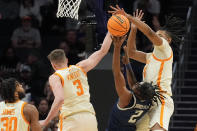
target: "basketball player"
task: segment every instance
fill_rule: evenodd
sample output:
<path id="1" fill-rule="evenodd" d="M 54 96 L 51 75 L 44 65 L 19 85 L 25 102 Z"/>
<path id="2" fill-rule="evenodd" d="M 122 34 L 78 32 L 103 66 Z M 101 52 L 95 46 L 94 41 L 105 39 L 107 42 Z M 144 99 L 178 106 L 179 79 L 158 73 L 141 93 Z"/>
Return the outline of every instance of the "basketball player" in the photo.
<path id="1" fill-rule="evenodd" d="M 115 82 L 115 86 L 119 99 L 117 103 L 114 106 L 111 113 L 111 117 L 110 118 L 108 131 L 136 131 L 136 123 L 150 108 L 152 104 L 152 101 L 156 101 L 162 97 L 157 86 L 153 86 L 152 83 L 144 82 L 137 82 L 132 69 L 129 63 L 130 63 L 129 60 L 126 47 L 124 47 L 125 53 L 125 60 L 124 60 L 126 65 L 128 82 L 129 86 L 133 92 L 132 92 L 126 88 L 125 80 L 120 68 L 120 54 L 121 46 L 125 38 L 126 37 L 123 38 L 113 37 L 114 49 L 113 57 L 113 61 L 112 65 L 114 78 Z"/>
<path id="2" fill-rule="evenodd" d="M 129 54 L 130 58 L 131 58 L 143 63 L 146 63 L 146 66 L 144 67 L 143 76 L 143 81 L 148 82 L 153 81 L 153 84 L 157 84 L 161 91 L 165 92 L 167 92 L 162 94 L 167 98 L 163 99 L 162 98 L 162 103 L 157 106 L 156 106 L 149 111 L 149 115 L 150 119 L 149 126 L 152 131 L 167 131 L 168 129 L 170 118 L 172 116 L 174 109 L 174 105 L 172 97 L 171 99 L 172 94 L 171 87 L 172 74 L 173 52 L 171 46 L 170 46 L 172 42 L 177 44 L 177 43 L 181 42 L 181 38 L 184 31 L 183 21 L 177 18 L 173 17 L 172 16 L 168 18 L 165 26 L 156 32 L 155 32 L 146 24 L 140 20 L 128 14 L 122 9 L 118 8 L 120 7 L 118 6 L 115 7 L 117 8 L 111 7 L 114 11 L 110 11 L 110 13 L 119 13 L 124 15 L 134 24 L 135 24 L 138 29 L 146 35 L 153 44 L 154 48 L 153 52 L 151 53 L 146 53 L 139 51 L 136 50 L 133 40 L 128 41 Z M 128 38 L 132 40 L 132 37 Z"/>
<path id="3" fill-rule="evenodd" d="M 67 66 L 68 61 L 63 50 L 57 49 L 51 52 L 48 56 L 53 68 L 56 72 L 49 77 L 49 82 L 54 94 L 55 98 L 50 111 L 47 117 L 44 121 L 40 121 L 40 124 L 44 126 L 45 125 L 52 120 L 54 116 L 56 116 L 60 109 L 59 131 L 97 131 L 97 122 L 94 109 L 90 101 L 89 87 L 87 79 L 87 72 L 94 68 L 101 60 L 107 53 L 111 45 L 112 40 L 108 32 L 101 47 L 101 49 L 95 52 L 87 59 L 82 61 L 75 65 Z"/>
<path id="4" fill-rule="evenodd" d="M 28 104 L 20 100 L 25 96 L 25 94 L 24 89 L 23 89 L 21 84 L 15 79 L 14 78 L 10 78 L 2 81 L 0 88 L 1 96 L 3 100 L 4 101 L 0 102 L 0 130 L 3 131 L 29 131 L 31 127 L 31 130 L 34 131 L 40 131 L 42 130 L 40 125 L 38 121 L 39 117 L 37 109 L 36 110 L 35 106 Z"/>

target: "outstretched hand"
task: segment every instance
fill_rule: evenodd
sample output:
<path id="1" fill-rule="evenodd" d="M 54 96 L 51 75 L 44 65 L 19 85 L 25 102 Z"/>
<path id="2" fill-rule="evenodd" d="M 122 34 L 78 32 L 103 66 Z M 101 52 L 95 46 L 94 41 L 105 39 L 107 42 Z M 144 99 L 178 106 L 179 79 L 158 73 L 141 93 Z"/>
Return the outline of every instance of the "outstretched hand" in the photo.
<path id="1" fill-rule="evenodd" d="M 125 35 L 121 37 L 118 37 L 112 36 L 112 40 L 114 45 L 114 47 L 120 48 L 125 40 L 127 36 Z"/>
<path id="2" fill-rule="evenodd" d="M 139 20 L 141 20 L 142 19 L 144 14 L 142 10 L 139 11 L 138 9 L 134 12 L 133 13 L 133 17 L 134 17 Z M 137 28 L 132 22 L 131 27 L 133 28 Z"/>
<path id="3" fill-rule="evenodd" d="M 142 10 L 139 11 L 138 8 L 134 13 L 133 11 L 133 15 L 136 19 L 141 20 L 142 19 L 144 14 Z"/>
<path id="4" fill-rule="evenodd" d="M 126 13 L 123 8 L 120 8 L 117 4 L 116 7 L 111 6 L 109 7 L 113 10 L 112 11 L 108 11 L 108 13 L 111 13 L 113 15 L 120 14 L 126 16 L 124 17 L 128 17 L 129 14 Z"/>

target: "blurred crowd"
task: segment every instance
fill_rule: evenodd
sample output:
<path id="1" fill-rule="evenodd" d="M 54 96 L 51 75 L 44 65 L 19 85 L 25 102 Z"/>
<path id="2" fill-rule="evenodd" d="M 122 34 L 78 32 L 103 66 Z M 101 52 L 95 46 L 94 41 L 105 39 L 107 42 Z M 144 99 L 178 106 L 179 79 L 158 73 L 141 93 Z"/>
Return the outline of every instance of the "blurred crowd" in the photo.
<path id="1" fill-rule="evenodd" d="M 60 48 L 64 50 L 69 60 L 69 65 L 74 64 L 87 57 L 88 54 L 96 49 L 103 40 L 107 31 L 106 27 L 107 19 L 110 17 L 106 10 L 109 10 L 109 5 L 113 5 L 118 4 L 126 10 L 130 14 L 137 9 L 141 9 L 145 12 L 144 21 L 156 31 L 162 23 L 164 14 L 166 13 L 167 7 L 165 4 L 166 0 L 136 0 L 132 2 L 125 0 L 117 1 L 119 0 L 82 0 L 81 6 L 79 12 L 80 17 L 78 21 L 67 18 L 63 18 L 57 19 L 56 16 L 58 0 L 0 0 L 0 42 L 1 46 L 0 51 L 0 78 L 6 78 L 12 76 L 17 78 L 22 83 L 24 88 L 26 91 L 26 96 L 24 100 L 37 106 L 40 116 L 40 120 L 45 119 L 47 115 L 54 98 L 54 97 L 49 85 L 48 80 L 49 75 L 54 72 L 51 68 L 46 56 L 52 50 L 56 48 Z M 142 33 L 137 33 L 137 49 L 147 52 L 152 51 L 152 45 L 147 38 L 142 35 Z M 141 79 L 143 65 L 135 62 L 134 71 L 135 71 L 138 79 Z M 58 118 L 55 118 L 48 126 L 45 130 L 56 131 L 57 127 Z"/>

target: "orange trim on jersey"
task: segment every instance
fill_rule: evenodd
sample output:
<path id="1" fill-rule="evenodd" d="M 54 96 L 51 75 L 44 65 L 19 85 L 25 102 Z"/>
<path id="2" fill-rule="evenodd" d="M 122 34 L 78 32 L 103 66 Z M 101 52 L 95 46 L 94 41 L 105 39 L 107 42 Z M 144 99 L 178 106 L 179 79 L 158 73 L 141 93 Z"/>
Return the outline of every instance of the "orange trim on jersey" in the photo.
<path id="1" fill-rule="evenodd" d="M 85 75 L 87 75 L 87 74 L 82 67 L 76 65 L 76 67 L 80 68 Z"/>
<path id="2" fill-rule="evenodd" d="M 164 98 L 161 98 L 162 105 L 161 109 L 160 120 L 160 125 L 163 129 L 163 122 L 164 110 L 165 102 Z"/>
<path id="3" fill-rule="evenodd" d="M 26 124 L 28 124 L 28 128 L 30 125 L 29 121 L 27 121 L 27 119 L 25 117 L 23 112 L 24 108 L 24 106 L 28 103 L 24 102 L 22 105 L 21 112 L 22 117 Z"/>
<path id="4" fill-rule="evenodd" d="M 63 127 L 63 120 L 62 115 L 59 116 L 60 124 L 60 131 L 62 131 Z"/>
<path id="5" fill-rule="evenodd" d="M 59 73 L 55 72 L 54 74 L 60 77 L 62 86 L 64 86 L 64 79 L 63 78 Z"/>
<path id="6" fill-rule="evenodd" d="M 173 52 L 171 52 L 171 56 L 169 58 L 165 59 L 160 59 L 158 58 L 152 53 L 153 58 L 158 61 L 162 62 L 165 61 L 169 61 L 173 56 Z"/>
<path id="7" fill-rule="evenodd" d="M 162 61 L 161 64 L 159 71 L 157 82 L 158 88 L 159 86 L 160 91 L 162 91 L 162 89 L 160 85 L 162 73 L 163 72 L 164 64 L 166 62 Z M 163 99 L 161 99 L 162 103 L 161 111 L 160 118 L 160 125 L 163 129 L 163 122 L 164 110 L 165 100 Z"/>
<path id="8" fill-rule="evenodd" d="M 161 78 L 164 66 L 164 63 L 166 62 L 161 62 L 161 66 L 160 67 L 157 81 L 157 85 L 160 86 Z M 160 89 L 161 91 L 161 86 Z"/>
<path id="9" fill-rule="evenodd" d="M 69 68 L 67 67 L 63 67 L 65 68 L 57 69 L 58 70 L 63 70 Z"/>
<path id="10" fill-rule="evenodd" d="M 69 65 L 69 66 L 59 69 L 56 70 L 63 70 L 71 67 L 73 65 Z"/>

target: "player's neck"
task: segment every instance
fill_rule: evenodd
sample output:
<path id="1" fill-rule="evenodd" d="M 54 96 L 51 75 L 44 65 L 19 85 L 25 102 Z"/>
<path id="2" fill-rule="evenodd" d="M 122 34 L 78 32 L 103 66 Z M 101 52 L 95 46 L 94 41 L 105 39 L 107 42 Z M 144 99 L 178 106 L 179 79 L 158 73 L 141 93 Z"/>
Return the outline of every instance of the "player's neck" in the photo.
<path id="1" fill-rule="evenodd" d="M 17 99 L 13 102 L 9 102 L 8 100 L 5 100 L 5 103 L 8 104 L 12 104 L 17 103 L 21 100 Z"/>
<path id="2" fill-rule="evenodd" d="M 66 64 L 62 64 L 57 66 L 56 65 L 56 70 L 60 70 L 68 67 L 68 65 Z"/>

